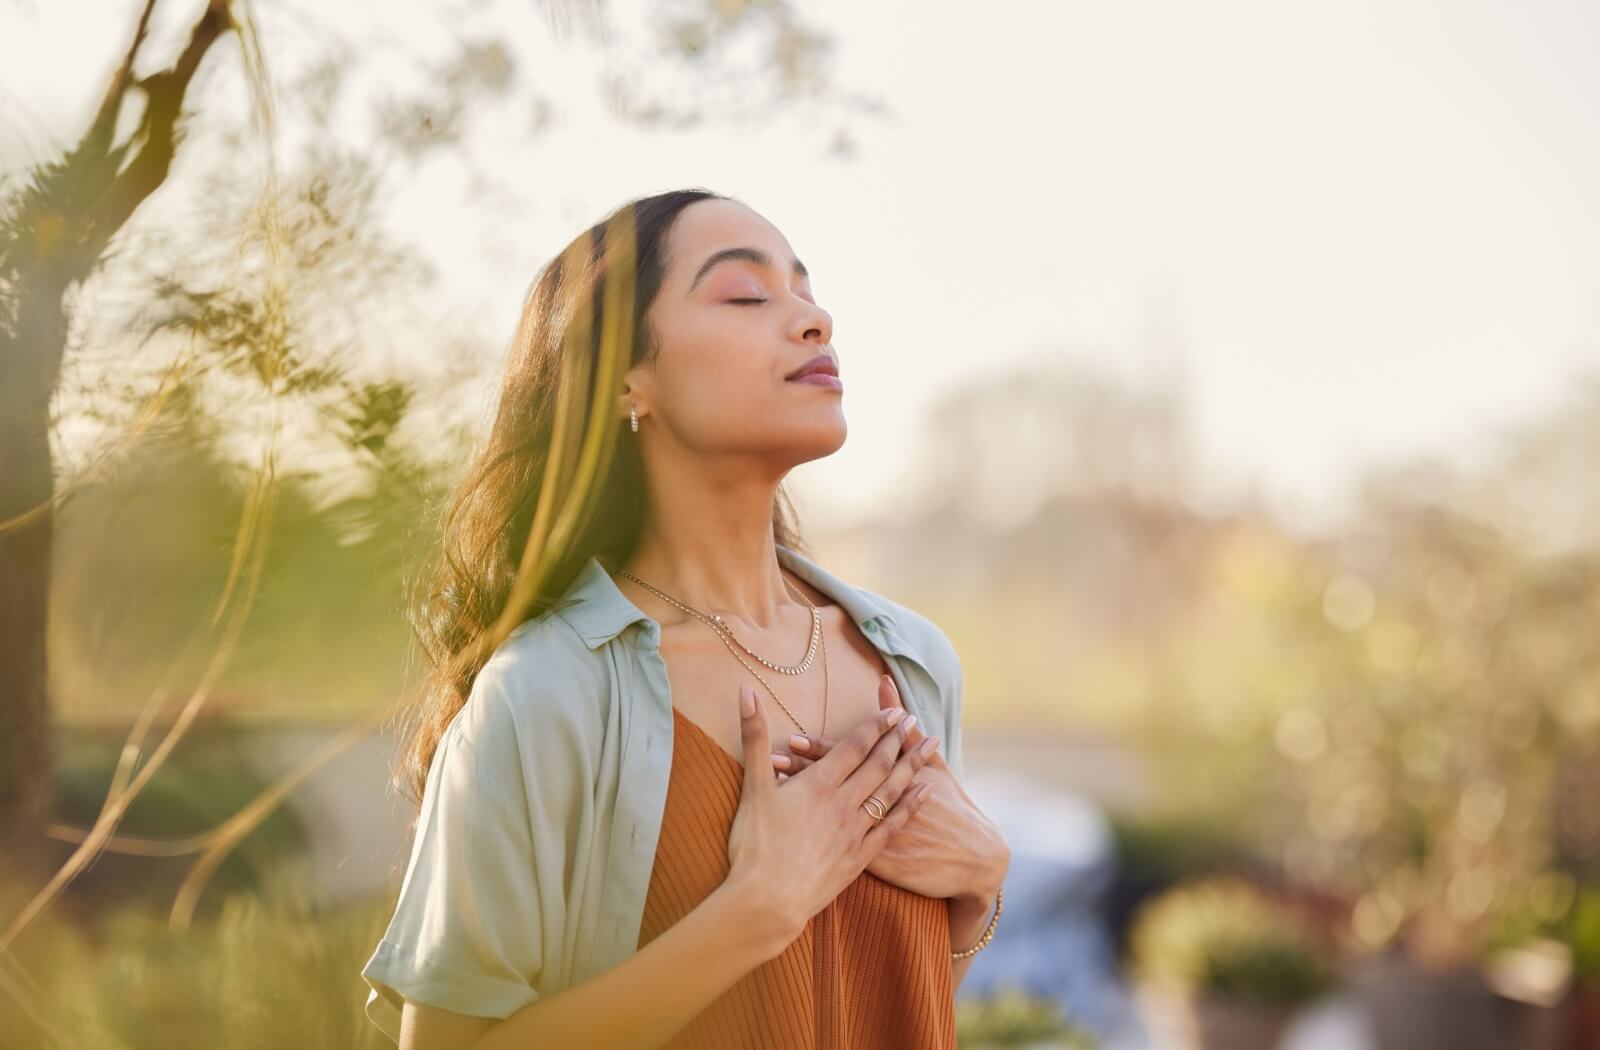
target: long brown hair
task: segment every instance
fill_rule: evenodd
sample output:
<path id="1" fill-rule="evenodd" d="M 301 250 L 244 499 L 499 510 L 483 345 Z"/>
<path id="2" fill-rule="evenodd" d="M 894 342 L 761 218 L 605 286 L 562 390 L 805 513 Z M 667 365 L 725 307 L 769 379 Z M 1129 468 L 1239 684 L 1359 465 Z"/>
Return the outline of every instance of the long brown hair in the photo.
<path id="1" fill-rule="evenodd" d="M 703 189 L 686 189 L 639 198 L 623 204 L 577 237 L 539 271 L 525 297 L 488 438 L 448 500 L 440 521 L 438 546 L 418 577 L 409 608 L 412 630 L 430 665 L 424 683 L 404 714 L 404 739 L 393 774 L 400 790 L 419 806 L 440 735 L 466 702 L 478 671 L 511 629 L 552 609 L 591 556 L 612 570 L 630 558 L 641 533 L 647 501 L 643 464 L 635 441 L 621 439 L 625 422 L 615 412 L 622 376 L 631 365 L 654 359 L 660 346 L 646 316 L 664 277 L 666 238 L 678 214 L 696 200 L 732 198 Z M 771 519 L 776 542 L 809 554 L 798 530 L 791 500 L 780 484 Z"/>

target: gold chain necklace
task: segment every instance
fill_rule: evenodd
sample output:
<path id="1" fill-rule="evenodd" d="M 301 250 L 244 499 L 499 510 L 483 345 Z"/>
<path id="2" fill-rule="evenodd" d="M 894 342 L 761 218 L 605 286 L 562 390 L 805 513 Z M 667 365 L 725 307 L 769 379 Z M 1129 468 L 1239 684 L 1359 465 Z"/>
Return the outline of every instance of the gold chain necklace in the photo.
<path id="1" fill-rule="evenodd" d="M 812 618 L 812 629 L 807 653 L 802 661 L 795 665 L 783 665 L 777 664 L 756 653 L 738 639 L 726 622 L 717 614 L 703 614 L 679 602 L 625 570 L 618 570 L 619 574 L 627 576 L 669 602 L 707 622 L 721 633 L 732 640 L 748 654 L 772 670 L 791 675 L 803 674 L 812 663 L 822 639 L 822 621 L 820 612 L 799 589 L 790 584 L 786 577 L 782 577 L 786 587 L 809 608 Z"/>
<path id="2" fill-rule="evenodd" d="M 811 735 L 772 688 L 765 678 L 745 661 L 732 646 L 737 640 L 720 616 L 707 615 L 681 602 L 624 569 L 619 569 L 615 572 L 638 583 L 681 610 L 690 614 L 711 626 L 719 638 L 740 663 L 763 685 L 803 734 Z M 816 736 L 825 737 L 829 693 L 825 635 L 821 628 L 820 611 L 803 593 L 792 587 L 785 578 L 784 582 L 809 608 L 813 617 L 812 652 L 820 648 L 822 655 L 824 687 L 822 726 Z M 800 673 L 773 664 L 752 651 L 741 642 L 739 646 L 767 666 L 785 673 Z M 802 671 L 810 664 L 812 653 L 808 653 L 806 660 L 799 666 Z"/>
<path id="3" fill-rule="evenodd" d="M 711 618 L 719 629 L 735 642 L 747 653 L 771 669 L 788 675 L 798 675 L 808 670 L 819 648 L 823 631 L 820 613 L 800 591 L 790 587 L 809 607 L 812 615 L 812 630 L 807 654 L 799 664 L 786 666 L 774 663 L 754 652 L 734 635 L 732 630 L 718 614 L 711 614 Z"/>

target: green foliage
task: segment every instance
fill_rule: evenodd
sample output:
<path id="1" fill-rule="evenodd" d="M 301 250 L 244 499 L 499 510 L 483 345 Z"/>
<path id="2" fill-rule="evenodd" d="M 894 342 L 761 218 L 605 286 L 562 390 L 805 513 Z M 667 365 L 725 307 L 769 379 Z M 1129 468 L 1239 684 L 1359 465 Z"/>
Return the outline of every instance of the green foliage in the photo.
<path id="1" fill-rule="evenodd" d="M 1134 969 L 1140 978 L 1194 992 L 1214 993 L 1252 1000 L 1286 1004 L 1310 1001 L 1333 984 L 1332 970 L 1311 926 L 1294 910 L 1277 902 L 1248 882 L 1231 876 L 1215 876 L 1184 883 L 1147 902 L 1136 915 L 1130 939 Z"/>
<path id="2" fill-rule="evenodd" d="M 1166 447 L 1183 452 L 1182 419 L 1089 381 L 1045 375 L 1002 375 L 951 398 L 936 437 L 941 474 L 927 505 L 940 510 L 904 530 L 938 539 L 897 547 L 898 580 L 932 580 L 924 606 L 962 610 L 946 620 L 964 655 L 972 730 L 989 720 L 1034 730 L 1108 728 L 1103 765 L 1089 764 L 1060 778 L 1107 799 L 1172 808 L 1233 834 L 1251 855 L 1272 858 L 1276 875 L 1352 906 L 1354 936 L 1367 948 L 1413 937 L 1463 961 L 1475 955 L 1499 914 L 1545 878 L 1600 870 L 1600 653 L 1593 615 L 1600 602 L 1600 520 L 1591 493 L 1600 445 L 1600 384 L 1592 380 L 1565 405 L 1498 439 L 1475 466 L 1416 461 L 1369 473 L 1354 515 L 1318 536 L 1296 530 L 1261 504 L 1204 516 L 1185 505 L 1181 456 L 1130 455 L 1123 434 L 1176 435 Z M 988 505 L 1007 486 L 1038 496 L 1033 516 L 1005 529 L 967 524 L 952 509 Z M 974 568 L 953 577 L 961 550 L 981 552 Z M 1188 864 L 1177 839 L 1153 844 Z M 1151 856 L 1137 839 L 1127 852 L 1136 866 Z M 1121 743 L 1136 748 L 1138 763 L 1116 761 Z M 1129 463 L 1161 468 L 1129 477 Z"/>
<path id="3" fill-rule="evenodd" d="M 72 1045 L 107 1050 L 184 1050 L 227 1046 L 232 1050 L 381 1050 L 392 1045 L 364 1015 L 367 987 L 359 974 L 393 912 L 389 895 L 348 905 L 318 908 L 293 875 L 267 877 L 260 892 L 229 895 L 217 916 L 179 934 L 167 928 L 164 915 L 138 905 L 92 921 L 92 932 L 53 915 L 41 922 L 22 943 L 18 961 L 47 995 L 30 1003 L 30 1012 L 42 1014 Z M 1049 1047 L 1059 1050 L 1092 1050 L 1097 1043 L 1066 1019 L 1055 1002 L 1010 989 L 985 999 L 958 999 L 956 1006 L 958 1044 L 964 1048 Z M 23 1024 L 6 1050 L 55 1050 L 32 1024 Z"/>
<path id="4" fill-rule="evenodd" d="M 1117 873 L 1106 903 L 1107 926 L 1119 951 L 1125 950 L 1132 917 L 1147 899 L 1179 883 L 1216 874 L 1251 870 L 1254 859 L 1248 844 L 1232 822 L 1203 812 L 1164 810 L 1160 812 L 1129 812 L 1111 809 L 1107 815 L 1114 843 Z"/>
<path id="5" fill-rule="evenodd" d="M 242 1050 L 336 1050 L 393 1047 L 363 1013 L 367 988 L 359 973 L 389 918 L 393 903 L 385 897 L 340 907 L 317 907 L 291 877 L 267 879 L 262 893 L 230 895 L 216 918 L 179 933 L 168 929 L 164 915 L 136 905 L 98 922 L 92 935 L 59 920 L 45 923 L 24 942 L 19 960 L 45 994 L 30 1005 L 74 1045 L 105 1050 L 157 1050 L 226 1047 Z M 3 1043 L 21 1050 L 52 1048 L 34 1024 L 27 1024 L 19 1041 Z"/>
<path id="6" fill-rule="evenodd" d="M 1008 988 L 982 999 L 959 998 L 956 1005 L 957 1041 L 962 1050 L 986 1050 L 990 1048 L 1048 1046 L 1062 1050 L 1091 1050 L 1096 1045 L 1089 1036 L 1069 1023 L 1053 1000 L 1034 997 L 1020 989 Z"/>
<path id="7" fill-rule="evenodd" d="M 1566 941 L 1573 950 L 1574 977 L 1581 983 L 1600 983 L 1600 886 L 1587 886 L 1581 890 L 1564 926 Z"/>
<path id="8" fill-rule="evenodd" d="M 1600 883 L 1578 886 L 1568 904 L 1555 915 L 1542 915 L 1526 903 L 1507 913 L 1488 942 L 1489 952 L 1515 947 L 1535 939 L 1552 939 L 1570 948 L 1574 982 L 1581 984 L 1600 984 Z"/>
<path id="9" fill-rule="evenodd" d="M 368 988 L 358 974 L 380 937 L 391 913 L 387 903 L 318 911 L 299 898 L 269 899 L 243 895 L 231 897 L 215 929 L 220 998 L 239 1005 L 224 1018 L 218 1045 L 267 1049 L 288 1045 L 295 1032 L 317 1032 L 327 1047 L 386 1046 L 386 1041 L 363 1013 Z M 265 966 L 262 960 L 275 960 L 275 965 Z"/>
<path id="10" fill-rule="evenodd" d="M 1393 497 L 1375 501 L 1360 529 L 1326 544 L 1308 544 L 1270 528 L 1242 529 L 1212 544 L 1203 561 L 1211 597 L 1168 633 L 1152 640 L 1153 696 L 1143 746 L 1165 797 L 1219 813 L 1277 859 L 1288 880 L 1352 901 L 1353 933 L 1368 948 L 1418 936 L 1462 962 L 1480 955 L 1489 932 L 1527 889 L 1555 873 L 1579 871 L 1600 859 L 1591 770 L 1600 751 L 1600 651 L 1593 640 L 1592 611 L 1600 594 L 1600 562 L 1589 551 L 1558 559 L 1543 557 L 1461 511 Z"/>
<path id="11" fill-rule="evenodd" d="M 122 470 L 79 491 L 58 519 L 61 558 L 51 583 L 56 619 L 52 670 L 62 722 L 130 720 L 152 690 L 177 691 L 198 678 L 212 650 L 198 638 L 226 581 L 240 520 L 250 508 L 249 487 L 215 451 L 208 435 L 187 429 L 178 434 L 142 440 L 121 456 Z M 437 479 L 387 453 L 360 489 L 327 491 L 331 479 L 288 473 L 277 481 L 267 551 L 245 630 L 206 707 L 260 722 L 343 722 L 392 699 L 403 678 L 410 638 L 404 613 L 407 582 L 433 531 L 428 503 L 439 492 Z M 350 422 L 350 441 L 371 444 L 386 432 L 386 410 L 372 406 Z"/>
<path id="12" fill-rule="evenodd" d="M 1113 812 L 1108 814 L 1120 868 L 1153 880 L 1175 881 L 1181 878 L 1215 871 L 1241 861 L 1246 855 L 1246 850 L 1231 829 L 1218 825 L 1199 822 L 1188 815 L 1132 814 Z"/>
<path id="13" fill-rule="evenodd" d="M 131 805 L 118 828 L 119 835 L 165 839 L 192 836 L 214 828 L 232 816 L 270 785 L 271 777 L 251 766 L 241 735 L 222 727 L 197 730 L 176 749 Z M 61 821 L 79 828 L 91 827 L 105 799 L 124 738 L 122 731 L 62 729 L 57 732 L 58 812 Z M 278 806 L 222 862 L 209 885 L 213 891 L 224 893 L 260 887 L 272 869 L 304 852 L 309 834 L 303 818 L 287 804 Z M 96 877 L 114 869 L 116 898 L 140 897 L 154 905 L 171 904 L 171 892 L 197 854 L 174 857 L 122 856 L 108 853 L 82 879 L 89 888 L 109 880 Z"/>

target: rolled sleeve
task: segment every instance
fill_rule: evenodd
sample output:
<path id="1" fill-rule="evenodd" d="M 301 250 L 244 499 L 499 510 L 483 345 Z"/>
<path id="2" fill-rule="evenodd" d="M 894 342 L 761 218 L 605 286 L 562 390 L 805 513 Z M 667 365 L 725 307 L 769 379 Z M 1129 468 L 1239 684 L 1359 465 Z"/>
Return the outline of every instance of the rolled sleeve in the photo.
<path id="1" fill-rule="evenodd" d="M 538 998 L 547 926 L 560 922 L 562 885 L 547 885 L 550 871 L 560 872 L 563 836 L 540 837 L 538 848 L 523 745 L 502 668 L 490 662 L 479 673 L 466 704 L 442 734 L 425 785 L 409 860 L 391 921 L 361 974 L 370 986 L 366 1007 L 367 1017 L 398 1044 L 402 1006 L 408 1000 L 472 1016 L 503 1019 Z M 563 778 L 556 774 L 538 786 L 543 800 L 560 810 Z"/>

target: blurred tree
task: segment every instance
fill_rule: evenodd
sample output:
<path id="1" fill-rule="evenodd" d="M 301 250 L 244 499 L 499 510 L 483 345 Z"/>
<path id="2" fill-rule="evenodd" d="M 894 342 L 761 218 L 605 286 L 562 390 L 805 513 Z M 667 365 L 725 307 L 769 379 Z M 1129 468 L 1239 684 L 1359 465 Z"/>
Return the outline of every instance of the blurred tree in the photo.
<path id="1" fill-rule="evenodd" d="M 959 388 L 939 401 L 929 416 L 925 501 L 934 514 L 956 511 L 990 525 L 1013 525 L 1052 501 L 1066 500 L 1132 507 L 1171 507 L 1183 504 L 1192 495 L 1195 479 L 1194 446 L 1183 389 L 1169 376 L 1122 380 L 1065 359 L 1021 365 Z"/>
<path id="2" fill-rule="evenodd" d="M 131 404 L 140 410 L 134 436 L 159 415 L 252 465 L 251 519 L 240 523 L 235 561 L 262 547 L 279 473 L 275 452 L 285 417 L 301 442 L 332 434 L 348 460 L 379 479 L 419 480 L 420 464 L 389 440 L 417 403 L 416 385 L 378 367 L 356 370 L 357 350 L 370 350 L 374 290 L 388 280 L 413 289 L 432 274 L 413 254 L 383 240 L 373 202 L 388 162 L 413 162 L 445 146 L 462 154 L 474 98 L 515 94 L 514 33 L 459 40 L 454 58 L 415 79 L 421 89 L 385 98 L 374 114 L 383 149 L 369 156 L 345 145 L 349 128 L 336 128 L 330 112 L 342 78 L 374 49 L 375 38 L 344 49 L 359 60 L 343 62 L 335 50 L 301 79 L 299 166 L 280 183 L 272 154 L 277 128 L 264 46 L 247 0 L 209 0 L 171 67 L 143 76 L 156 0 L 147 0 L 89 128 L 70 150 L 0 184 L 0 561 L 0 837 L 18 845 L 0 852 L 24 858 L 53 808 L 46 643 L 55 514 L 82 477 L 63 487 L 57 457 L 68 409 L 106 423 Z M 657 9 L 649 30 L 660 47 L 651 69 L 710 81 L 725 77 L 752 41 L 767 58 L 755 72 L 774 86 L 766 105 L 827 96 L 826 38 L 807 27 L 788 4 L 694 0 Z M 263 193 L 240 178 L 246 136 L 228 129 L 173 213 L 162 214 L 159 194 L 180 155 L 195 154 L 196 111 L 221 110 L 222 100 L 195 79 L 212 46 L 229 33 L 237 35 L 254 119 L 268 144 Z M 636 76 L 604 85 L 616 118 L 649 124 L 723 105 L 714 96 Z M 538 0 L 535 5 L 558 34 L 580 21 L 609 47 L 614 38 L 611 5 L 588 0 Z M 324 505 L 359 533 L 360 504 L 329 488 Z M 119 313 L 94 296 L 116 278 L 129 283 L 133 308 Z M 155 391 L 136 380 L 138 370 L 175 346 L 175 359 L 158 365 Z M 328 472 L 324 455 L 319 465 L 288 473 L 313 490 Z M 549 102 L 530 90 L 536 130 L 549 120 Z M 468 155 L 469 178 L 482 182 L 482 165 Z M 471 366 L 462 361 L 453 378 L 461 382 Z M 95 337 L 110 351 L 95 360 Z"/>
<path id="3" fill-rule="evenodd" d="M 6 197 L 0 214 L 0 454 L 6 465 L 0 476 L 0 838 L 37 836 L 52 803 L 45 648 L 55 482 L 50 437 L 50 406 L 61 370 L 69 322 L 68 293 L 95 270 L 112 239 L 168 175 L 179 139 L 177 126 L 187 91 L 204 57 L 232 24 L 223 0 L 207 3 L 174 66 L 160 73 L 136 78 L 134 67 L 156 4 L 149 0 L 140 14 L 134 36 L 82 140 L 62 158 L 35 168 L 20 191 Z M 139 109 L 136 131 L 119 142 L 116 134 L 125 109 Z"/>

